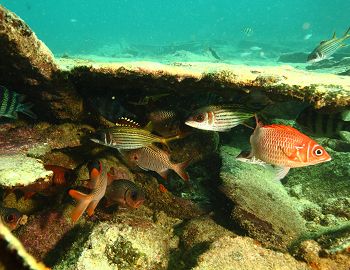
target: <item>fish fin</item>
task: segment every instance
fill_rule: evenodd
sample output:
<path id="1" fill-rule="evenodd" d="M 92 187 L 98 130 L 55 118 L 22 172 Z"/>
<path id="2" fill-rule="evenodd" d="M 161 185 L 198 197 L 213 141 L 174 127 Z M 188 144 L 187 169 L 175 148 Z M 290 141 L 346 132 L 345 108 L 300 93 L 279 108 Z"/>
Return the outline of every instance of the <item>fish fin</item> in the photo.
<path id="1" fill-rule="evenodd" d="M 276 175 L 276 180 L 282 180 L 288 173 L 290 169 L 289 167 L 275 167 Z"/>
<path id="2" fill-rule="evenodd" d="M 99 201 L 95 200 L 93 202 L 92 200 L 88 206 L 86 211 L 87 211 L 88 216 L 92 216 L 94 213 L 94 211 L 97 206 Z"/>
<path id="3" fill-rule="evenodd" d="M 336 32 L 334 32 L 332 38 L 333 39 L 337 38 L 336 37 Z"/>
<path id="4" fill-rule="evenodd" d="M 173 168 L 176 173 L 185 181 L 188 181 L 189 179 L 189 175 L 185 170 L 188 166 L 192 160 L 193 159 L 190 159 L 184 162 L 175 164 L 174 168 Z"/>
<path id="5" fill-rule="evenodd" d="M 118 119 L 117 118 L 116 125 L 117 126 L 124 126 L 131 127 L 140 128 L 140 124 L 133 120 L 128 118 L 123 117 Z"/>
<path id="6" fill-rule="evenodd" d="M 21 112 L 26 115 L 32 118 L 33 119 L 37 119 L 37 115 L 32 112 L 31 109 L 33 106 L 33 104 L 31 103 L 23 103 L 25 104 L 20 104 L 18 110 L 20 112 Z"/>
<path id="7" fill-rule="evenodd" d="M 350 26 L 344 34 L 344 37 L 347 38 L 349 38 L 350 36 Z"/>
<path id="8" fill-rule="evenodd" d="M 71 214 L 71 218 L 74 223 L 79 219 L 89 205 L 91 201 L 88 195 L 85 194 L 75 190 L 69 190 L 69 195 L 73 198 L 77 200 L 78 202 L 77 206 L 74 208 Z"/>
<path id="9" fill-rule="evenodd" d="M 107 199 L 105 202 L 105 203 L 104 207 L 107 208 L 108 208 L 114 204 L 115 204 L 115 202 L 111 200 Z"/>
<path id="10" fill-rule="evenodd" d="M 303 148 L 303 146 L 295 146 L 295 148 L 291 154 L 288 154 L 285 150 L 285 149 L 280 146 L 279 147 L 284 154 L 286 155 L 289 160 L 294 161 L 298 158 L 298 160 L 302 161 L 300 159 L 299 150 Z"/>
<path id="11" fill-rule="evenodd" d="M 162 184 L 159 184 L 159 190 L 163 193 L 164 193 L 168 192 L 167 188 Z"/>
<path id="12" fill-rule="evenodd" d="M 165 170 L 161 172 L 159 172 L 159 174 L 163 179 L 167 180 L 168 178 L 168 169 Z"/>
<path id="13" fill-rule="evenodd" d="M 27 192 L 25 192 L 24 197 L 25 200 L 31 199 L 35 194 L 35 192 L 31 191 Z"/>
<path id="14" fill-rule="evenodd" d="M 152 132 L 154 127 L 152 121 L 149 121 L 145 127 L 143 128 L 146 130 L 150 132 Z"/>

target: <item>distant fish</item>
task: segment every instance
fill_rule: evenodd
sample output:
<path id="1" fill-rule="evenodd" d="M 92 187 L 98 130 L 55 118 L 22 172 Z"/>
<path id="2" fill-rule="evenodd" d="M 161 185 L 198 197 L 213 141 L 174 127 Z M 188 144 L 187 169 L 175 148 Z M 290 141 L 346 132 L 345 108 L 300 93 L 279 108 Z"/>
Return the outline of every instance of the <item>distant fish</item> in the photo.
<path id="1" fill-rule="evenodd" d="M 250 50 L 253 51 L 261 51 L 262 49 L 262 48 L 257 46 L 254 46 L 250 47 Z"/>
<path id="2" fill-rule="evenodd" d="M 308 34 L 306 34 L 303 39 L 305 40 L 309 40 L 312 36 L 312 34 L 310 33 Z"/>
<path id="3" fill-rule="evenodd" d="M 140 106 L 145 106 L 150 104 L 151 103 L 155 102 L 160 99 L 162 98 L 170 95 L 170 93 L 160 93 L 162 94 L 157 94 L 153 95 L 145 96 L 141 98 L 140 98 L 136 101 L 128 101 L 128 103 L 133 105 Z"/>
<path id="4" fill-rule="evenodd" d="M 180 135 L 182 132 L 181 128 L 182 126 L 183 121 L 183 117 L 179 112 L 172 110 L 155 110 L 157 111 L 153 111 L 148 114 L 148 120 L 150 121 L 148 125 L 152 131 L 163 136 L 169 137 L 170 136 Z"/>
<path id="5" fill-rule="evenodd" d="M 252 36 L 254 34 L 254 30 L 250 27 L 244 27 L 242 31 L 245 36 L 248 37 Z"/>
<path id="6" fill-rule="evenodd" d="M 317 111 L 311 107 L 308 107 L 302 111 L 298 116 L 296 121 L 303 129 L 307 133 L 311 135 L 323 137 L 334 138 L 339 138 L 342 131 L 350 132 L 350 111 L 345 111 L 337 113 L 331 113 L 329 114 Z"/>
<path id="7" fill-rule="evenodd" d="M 105 194 L 108 181 L 108 176 L 106 170 L 103 169 L 100 161 L 97 160 L 89 162 L 88 166 L 90 177 L 90 181 L 93 181 L 91 186 L 93 189 L 90 194 L 85 194 L 74 189 L 69 190 L 69 195 L 73 198 L 79 202 L 73 211 L 72 210 L 71 217 L 72 221 L 76 222 L 81 216 L 86 209 L 88 216 L 92 216 L 96 207 Z"/>
<path id="8" fill-rule="evenodd" d="M 143 190 L 139 187 L 133 182 L 129 180 L 123 179 L 113 181 L 107 188 L 105 195 L 107 199 L 107 207 L 114 204 L 117 204 L 122 207 L 133 208 L 138 208 L 144 203 L 145 197 Z"/>
<path id="9" fill-rule="evenodd" d="M 278 166 L 278 171 L 277 178 L 282 179 L 288 172 L 290 168 L 301 167 L 317 164 L 331 160 L 330 156 L 323 147 L 313 140 L 292 127 L 281 125 L 275 125 L 277 124 L 263 126 L 259 121 L 254 131 L 250 138 L 250 142 L 252 149 L 249 157 L 253 157 L 272 165 Z"/>
<path id="10" fill-rule="evenodd" d="M 350 38 L 350 26 L 349 28 L 342 37 L 338 38 L 337 39 L 336 34 L 335 32 L 330 40 L 326 40 L 321 42 L 309 55 L 307 59 L 308 63 L 313 63 L 321 61 L 327 59 L 332 55 L 340 48 L 347 46 L 347 45 L 343 43 L 346 39 Z"/>
<path id="11" fill-rule="evenodd" d="M 0 218 L 1 220 L 11 231 L 16 229 L 20 224 L 23 217 L 26 217 L 16 209 L 14 208 L 10 208 L 4 207 L 0 205 Z"/>
<path id="12" fill-rule="evenodd" d="M 153 134 L 148 130 L 139 127 L 133 126 L 116 126 L 110 128 L 99 131 L 91 139 L 93 142 L 108 146 L 109 147 L 120 149 L 135 149 L 147 146 L 157 142 L 167 145 L 169 141 L 180 138 L 176 136 L 168 138 L 164 138 Z"/>
<path id="13" fill-rule="evenodd" d="M 34 119 L 38 118 L 37 117 L 31 110 L 31 109 L 33 105 L 30 103 L 22 103 L 25 97 L 25 96 L 9 90 L 3 86 L 0 86 L 0 117 L 5 117 L 15 119 L 19 118 L 18 117 L 17 113 L 20 112 Z"/>
<path id="14" fill-rule="evenodd" d="M 189 180 L 189 176 L 185 170 L 189 163 L 189 160 L 182 163 L 176 163 L 171 162 L 169 153 L 155 146 L 150 146 L 146 147 L 129 151 L 122 151 L 123 156 L 130 162 L 135 164 L 141 168 L 145 170 L 149 170 L 157 172 L 160 175 L 166 180 L 168 172 L 169 169 L 173 170 L 185 181 Z"/>
<path id="15" fill-rule="evenodd" d="M 231 105 L 213 105 L 201 108 L 196 111 L 186 120 L 185 124 L 198 129 L 216 131 L 224 132 L 229 130 L 234 127 L 244 123 L 245 121 L 254 116 L 254 112 L 244 108 L 239 105 L 233 104 Z"/>
<path id="16" fill-rule="evenodd" d="M 218 60 L 222 60 L 221 59 L 214 49 L 213 49 L 210 47 L 209 46 L 208 50 L 213 57 Z"/>

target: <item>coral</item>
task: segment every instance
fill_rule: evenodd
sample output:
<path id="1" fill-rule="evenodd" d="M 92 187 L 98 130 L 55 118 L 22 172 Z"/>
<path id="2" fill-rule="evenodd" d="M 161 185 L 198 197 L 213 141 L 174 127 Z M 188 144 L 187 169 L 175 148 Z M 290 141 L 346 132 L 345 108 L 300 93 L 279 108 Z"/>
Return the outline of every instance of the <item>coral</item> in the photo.
<path id="1" fill-rule="evenodd" d="M 14 155 L 0 155 L 0 186 L 8 187 L 12 187 L 18 185 L 27 185 L 34 182 L 39 181 L 50 181 L 53 174 L 51 171 L 47 171 L 39 160 L 19 154 Z"/>
<path id="2" fill-rule="evenodd" d="M 73 224 L 71 224 L 67 218 L 60 213 L 56 211 L 45 210 L 45 212 L 38 214 L 30 216 L 28 221 L 26 225 L 21 227 L 16 233 L 18 238 L 22 243 L 25 248 L 37 259 L 41 261 L 45 260 L 49 252 L 52 252 L 57 245 L 62 239 L 68 231 L 73 228 Z"/>
<path id="3" fill-rule="evenodd" d="M 96 269 L 166 269 L 168 264 L 168 259 L 169 251 L 172 235 L 161 226 L 154 224 L 149 218 L 136 215 L 134 211 L 133 213 L 119 213 L 113 220 L 99 223 L 92 229 L 88 239 L 83 245 L 83 250 L 77 253 L 73 250 L 66 256 L 71 257 L 78 257 L 74 264 L 67 265 L 63 262 L 55 267 L 55 269 L 77 269 L 81 270 Z"/>

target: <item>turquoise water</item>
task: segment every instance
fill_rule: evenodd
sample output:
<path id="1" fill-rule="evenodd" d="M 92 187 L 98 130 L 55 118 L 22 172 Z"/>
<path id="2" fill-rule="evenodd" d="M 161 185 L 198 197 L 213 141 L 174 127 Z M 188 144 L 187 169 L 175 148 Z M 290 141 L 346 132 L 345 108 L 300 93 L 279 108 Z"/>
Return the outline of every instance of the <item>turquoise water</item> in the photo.
<path id="1" fill-rule="evenodd" d="M 340 37 L 350 25 L 349 19 L 350 1 L 344 0 L 327 1 L 323 0 L 314 1 L 310 0 L 278 1 L 257 0 L 253 1 L 206 0 L 178 1 L 160 0 L 144 1 L 140 0 L 92 1 L 65 0 L 57 1 L 2 0 L 0 3 L 14 12 L 27 22 L 38 36 L 57 55 L 67 54 L 71 55 L 88 54 L 117 57 L 141 58 L 149 56 L 174 54 L 174 52 L 184 50 L 196 55 L 186 55 L 183 60 L 191 60 L 191 57 L 201 60 L 201 56 L 208 56 L 207 47 L 213 47 L 222 60 L 237 58 L 245 59 L 276 60 L 280 53 L 291 52 L 311 52 L 321 40 L 329 39 L 335 30 Z M 253 32 L 248 36 L 243 31 L 249 27 Z M 257 51 L 249 49 L 253 47 L 261 48 Z M 168 49 L 169 45 L 178 47 Z M 179 59 L 183 54 L 176 55 Z"/>

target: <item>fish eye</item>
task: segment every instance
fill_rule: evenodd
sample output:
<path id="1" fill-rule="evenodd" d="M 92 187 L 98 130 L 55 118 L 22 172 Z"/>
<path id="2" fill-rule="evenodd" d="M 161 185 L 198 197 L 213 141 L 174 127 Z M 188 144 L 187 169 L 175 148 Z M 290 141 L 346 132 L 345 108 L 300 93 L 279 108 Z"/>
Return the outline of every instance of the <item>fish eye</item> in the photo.
<path id="1" fill-rule="evenodd" d="M 6 216 L 6 221 L 7 223 L 11 223 L 15 222 L 16 218 L 15 214 L 10 214 Z"/>
<path id="2" fill-rule="evenodd" d="M 323 155 L 323 150 L 319 148 L 318 148 L 316 149 L 315 149 L 314 153 L 316 156 L 320 156 Z"/>
<path id="3" fill-rule="evenodd" d="M 201 113 L 197 115 L 194 117 L 194 120 L 197 122 L 203 122 L 205 120 L 205 116 L 204 113 Z"/>
<path id="4" fill-rule="evenodd" d="M 138 196 L 138 195 L 137 191 L 133 191 L 132 190 L 131 195 L 132 200 L 136 200 Z"/>

